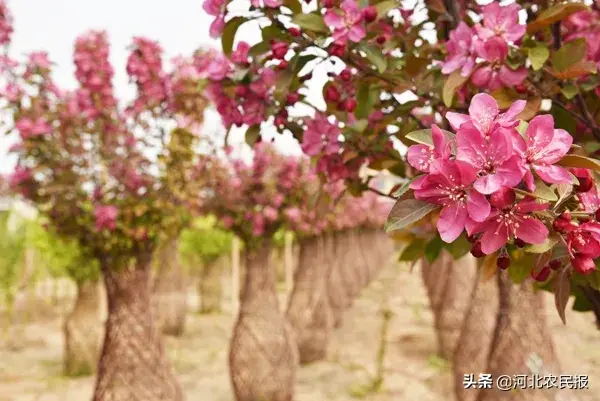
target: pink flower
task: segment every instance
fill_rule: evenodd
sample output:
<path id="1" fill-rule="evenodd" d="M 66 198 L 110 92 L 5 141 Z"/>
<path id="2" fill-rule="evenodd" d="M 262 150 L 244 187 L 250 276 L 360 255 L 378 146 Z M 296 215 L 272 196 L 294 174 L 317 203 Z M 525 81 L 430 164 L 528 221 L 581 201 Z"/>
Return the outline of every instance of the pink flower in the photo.
<path id="1" fill-rule="evenodd" d="M 596 222 L 587 222 L 577 226 L 567 234 L 567 243 L 569 251 L 573 256 L 581 255 L 593 258 L 594 259 L 600 257 L 600 223 Z"/>
<path id="2" fill-rule="evenodd" d="M 16 122 L 15 126 L 19 131 L 20 135 L 23 140 L 43 135 L 52 131 L 52 127 L 50 125 L 43 117 L 40 117 L 35 120 L 32 120 L 28 118 L 21 118 Z"/>
<path id="3" fill-rule="evenodd" d="M 304 133 L 301 147 L 305 154 L 311 156 L 315 156 L 322 153 L 329 154 L 337 153 L 340 147 L 339 142 L 339 137 L 341 132 L 337 125 L 330 123 L 325 115 L 318 113 L 315 118 L 307 122 L 307 127 Z"/>
<path id="4" fill-rule="evenodd" d="M 225 6 L 226 8 L 225 0 L 205 0 L 203 4 L 203 8 L 206 13 L 217 18 L 212 22 L 209 30 L 211 38 L 217 38 L 222 34 L 225 24 Z"/>
<path id="5" fill-rule="evenodd" d="M 511 128 L 518 125 L 516 118 L 526 105 L 526 101 L 522 100 L 516 100 L 505 113 L 500 114 L 498 105 L 495 99 L 490 95 L 481 93 L 474 96 L 471 101 L 469 108 L 469 115 L 452 112 L 447 112 L 446 117 L 453 129 L 458 130 L 466 123 L 471 123 L 480 133 L 486 137 L 490 135 L 492 131 L 498 127 Z"/>
<path id="6" fill-rule="evenodd" d="M 484 221 L 490 213 L 490 205 L 485 196 L 470 188 L 471 184 L 476 180 L 477 174 L 474 168 L 467 163 L 457 160 L 455 161 L 440 159 L 434 161 L 430 169 L 430 174 L 412 182 L 410 188 L 414 190 L 414 195 L 416 199 L 443 206 L 437 225 L 441 238 L 447 243 L 451 243 L 459 237 L 465 227 L 473 221 L 480 222 Z"/>
<path id="7" fill-rule="evenodd" d="M 10 83 L 6 85 L 6 86 L 2 91 L 2 96 L 3 96 L 8 100 L 11 102 L 15 102 L 20 99 L 23 94 L 23 89 L 19 86 L 13 83 Z"/>
<path id="8" fill-rule="evenodd" d="M 349 40 L 353 42 L 360 42 L 366 35 L 366 30 L 363 23 L 363 16 L 355 0 L 344 0 L 341 5 L 342 16 L 329 8 L 325 14 L 324 20 L 327 25 L 333 28 L 333 37 L 337 43 L 344 44 Z"/>
<path id="9" fill-rule="evenodd" d="M 218 38 L 222 35 L 225 25 L 225 21 L 224 14 L 221 14 L 214 19 L 209 28 L 209 33 L 210 37 L 214 39 Z"/>
<path id="10" fill-rule="evenodd" d="M 487 139 L 471 124 L 461 126 L 456 136 L 457 144 L 457 159 L 468 163 L 476 169 L 478 176 L 473 186 L 479 192 L 483 194 L 490 194 L 497 191 L 503 186 L 513 187 L 519 184 L 524 174 L 521 158 L 513 153 L 510 129 L 499 127 L 493 130 Z"/>
<path id="11" fill-rule="evenodd" d="M 584 211 L 592 213 L 596 212 L 600 207 L 600 199 L 597 186 L 596 187 L 595 183 L 589 191 L 577 194 L 577 195 L 582 206 Z"/>
<path id="12" fill-rule="evenodd" d="M 11 13 L 8 8 L 5 0 L 0 0 L 0 45 L 2 46 L 9 45 L 13 31 L 13 18 Z"/>
<path id="13" fill-rule="evenodd" d="M 526 132 L 526 140 L 517 134 L 513 136 L 513 147 L 516 153 L 520 155 L 524 160 L 526 164 L 527 170 L 525 174 L 525 183 L 531 192 L 535 189 L 533 173 L 528 168 L 532 168 L 535 172 L 544 182 L 554 184 L 571 183 L 572 179 L 568 171 L 564 168 L 553 164 L 559 161 L 569 150 L 572 144 L 573 139 L 569 133 L 562 129 L 555 129 L 552 115 L 540 115 L 533 118 L 530 122 Z"/>
<path id="14" fill-rule="evenodd" d="M 263 1 L 265 7 L 274 8 L 280 7 L 282 5 L 282 1 L 278 0 L 263 0 L 262 3 Z M 259 8 L 261 8 L 261 0 L 251 0 L 252 7 L 253 6 Z"/>
<path id="15" fill-rule="evenodd" d="M 233 225 L 233 219 L 229 216 L 226 215 L 221 218 L 221 222 L 226 229 L 228 229 L 232 227 Z"/>
<path id="16" fill-rule="evenodd" d="M 14 170 L 10 175 L 8 179 L 9 186 L 14 188 L 18 186 L 24 182 L 30 180 L 32 177 L 32 171 L 28 168 L 17 165 Z"/>
<path id="17" fill-rule="evenodd" d="M 477 26 L 477 34 L 483 39 L 487 39 L 496 36 L 508 42 L 515 42 L 522 38 L 526 30 L 526 26 L 519 23 L 519 13 L 521 6 L 515 3 L 505 6 L 500 6 L 499 2 L 494 1 L 483 8 L 483 26 Z"/>
<path id="18" fill-rule="evenodd" d="M 444 134 L 438 126 L 434 124 L 432 127 L 432 135 L 434 146 L 421 144 L 419 145 L 413 145 L 409 147 L 407 154 L 407 160 L 411 166 L 420 171 L 429 172 L 431 164 L 434 160 L 442 158 L 447 159 L 451 156 L 451 149 L 447 140 Z"/>
<path id="19" fill-rule="evenodd" d="M 242 65 L 248 63 L 248 58 L 249 54 L 250 46 L 247 42 L 241 40 L 238 44 L 235 50 L 231 55 L 231 61 L 236 64 Z"/>
<path id="20" fill-rule="evenodd" d="M 219 52 L 210 52 L 210 53 L 202 56 L 195 60 L 195 64 L 198 68 L 198 72 L 205 76 L 212 81 L 222 81 L 227 75 L 231 68 L 230 62 L 225 55 Z"/>
<path id="21" fill-rule="evenodd" d="M 586 275 L 590 274 L 596 271 L 596 266 L 592 258 L 582 255 L 578 255 L 571 259 L 571 263 L 574 269 L 581 274 Z"/>
<path id="22" fill-rule="evenodd" d="M 263 214 L 266 219 L 270 221 L 274 221 L 277 220 L 278 214 L 277 210 L 274 208 L 270 206 L 268 206 L 263 209 Z"/>
<path id="23" fill-rule="evenodd" d="M 291 207 L 293 208 L 289 208 L 284 211 L 284 214 L 289 221 L 293 224 L 297 224 L 300 222 L 301 218 L 301 214 L 300 209 L 296 207 Z"/>
<path id="24" fill-rule="evenodd" d="M 461 21 L 457 27 L 450 34 L 450 38 L 446 43 L 446 48 L 448 52 L 448 56 L 442 66 L 442 74 L 449 74 L 461 68 L 461 75 L 465 77 L 470 75 L 475 65 L 476 54 L 475 49 L 475 34 L 474 30 L 468 27 L 468 25 Z"/>
<path id="25" fill-rule="evenodd" d="M 95 225 L 97 231 L 102 231 L 106 229 L 112 231 L 116 229 L 116 220 L 119 212 L 117 208 L 114 206 L 97 205 L 94 210 L 94 214 L 96 221 Z"/>
<path id="26" fill-rule="evenodd" d="M 486 221 L 478 225 L 473 231 L 476 233 L 482 232 L 481 243 L 481 249 L 486 254 L 490 254 L 496 251 L 506 244 L 512 238 L 518 238 L 530 244 L 539 244 L 544 242 L 548 236 L 549 232 L 545 225 L 539 220 L 530 215 L 530 213 L 547 209 L 549 205 L 537 203 L 533 198 L 527 198 L 515 204 L 504 201 L 512 197 L 498 197 L 499 201 L 495 203 L 495 208 L 490 214 Z"/>
<path id="27" fill-rule="evenodd" d="M 265 233 L 265 221 L 263 215 L 257 213 L 252 216 L 252 235 L 256 237 L 258 237 Z"/>
<path id="28" fill-rule="evenodd" d="M 523 67 L 514 70 L 506 65 L 505 61 L 508 54 L 508 47 L 505 41 L 498 37 L 492 37 L 481 44 L 477 44 L 477 48 L 479 56 L 486 60 L 486 64 L 476 70 L 471 77 L 471 81 L 478 87 L 485 87 L 493 91 L 503 87 L 513 87 L 522 83 L 527 75 L 527 69 Z"/>
<path id="29" fill-rule="evenodd" d="M 48 53 L 44 51 L 39 51 L 37 52 L 33 52 L 29 54 L 29 59 L 28 63 L 30 68 L 49 69 L 51 64 L 48 58 Z"/>

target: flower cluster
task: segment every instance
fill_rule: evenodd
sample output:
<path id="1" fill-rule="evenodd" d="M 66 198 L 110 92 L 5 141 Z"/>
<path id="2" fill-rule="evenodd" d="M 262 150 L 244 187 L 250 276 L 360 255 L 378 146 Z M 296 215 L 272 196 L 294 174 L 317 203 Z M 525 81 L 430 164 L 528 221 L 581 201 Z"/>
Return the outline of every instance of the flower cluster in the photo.
<path id="1" fill-rule="evenodd" d="M 487 88 L 492 91 L 503 87 L 511 87 L 521 84 L 527 75 L 527 70 L 524 66 L 514 69 L 508 63 L 509 49 L 522 39 L 526 29 L 525 25 L 519 23 L 519 12 L 522 8 L 516 3 L 503 6 L 496 2 L 492 2 L 483 8 L 483 22 L 472 27 L 461 21 L 458 26 L 450 35 L 450 39 L 446 44 L 447 56 L 442 68 L 442 73 L 447 74 L 459 70 L 464 77 L 471 76 L 471 82 L 480 88 Z M 476 62 L 479 58 L 483 62 Z"/>

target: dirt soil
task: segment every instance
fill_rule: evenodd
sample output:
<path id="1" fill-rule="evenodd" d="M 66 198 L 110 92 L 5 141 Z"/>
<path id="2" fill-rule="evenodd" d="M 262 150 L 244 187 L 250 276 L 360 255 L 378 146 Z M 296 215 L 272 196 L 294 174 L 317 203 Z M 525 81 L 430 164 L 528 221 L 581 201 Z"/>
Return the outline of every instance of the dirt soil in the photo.
<path id="1" fill-rule="evenodd" d="M 436 341 L 432 326 L 432 317 L 418 271 L 410 272 L 406 265 L 391 264 L 384 268 L 344 317 L 343 326 L 336 331 L 327 360 L 299 368 L 295 401 L 347 401 L 361 399 L 372 401 L 446 401 L 452 399 L 452 383 L 448 363 L 436 356 Z M 71 379 L 61 376 L 63 340 L 61 331 L 62 319 L 59 314 L 40 313 L 47 317 L 43 319 L 39 316 L 20 329 L 17 336 L 22 346 L 19 350 L 0 345 L 0 401 L 82 401 L 91 399 L 94 378 L 90 377 Z M 233 323 L 228 293 L 225 298 L 226 311 L 218 315 L 202 316 L 193 312 L 198 301 L 193 295 L 185 334 L 180 338 L 167 338 L 168 349 L 182 385 L 189 401 L 232 401 L 227 365 L 228 342 Z M 564 369 L 565 374 L 588 374 L 590 390 L 580 390 L 579 401 L 600 401 L 600 331 L 596 330 L 593 315 L 571 312 L 567 314 L 568 326 L 563 326 L 554 309 L 552 297 L 548 294 L 547 313 Z M 380 345 L 382 318 L 379 312 L 386 306 L 393 312 L 386 343 L 384 382 L 378 392 L 369 392 L 368 388 L 375 373 L 377 353 Z M 68 307 L 66 303 L 61 309 L 63 314 Z"/>

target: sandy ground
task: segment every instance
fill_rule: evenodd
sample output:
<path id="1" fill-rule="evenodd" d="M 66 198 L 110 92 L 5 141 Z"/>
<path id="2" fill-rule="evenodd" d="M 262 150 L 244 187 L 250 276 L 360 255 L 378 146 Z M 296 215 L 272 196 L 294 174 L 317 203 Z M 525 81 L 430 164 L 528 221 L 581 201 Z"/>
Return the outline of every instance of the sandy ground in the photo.
<path id="1" fill-rule="evenodd" d="M 429 401 L 452 400 L 452 385 L 448 363 L 436 356 L 436 342 L 432 326 L 432 317 L 418 271 L 410 272 L 407 267 L 391 264 L 384 268 L 344 317 L 343 326 L 336 332 L 326 361 L 299 368 L 295 401 L 347 401 L 361 399 L 376 401 L 408 400 Z M 20 339 L 27 345 L 18 351 L 0 347 L 0 401 L 82 401 L 91 399 L 93 378 L 68 379 L 61 375 L 62 362 L 61 357 L 62 350 L 61 319 L 57 316 L 25 325 Z M 182 338 L 167 338 L 168 349 L 182 385 L 189 401 L 233 401 L 227 370 L 227 348 L 233 322 L 231 311 L 226 309 L 224 314 L 205 316 L 189 312 L 186 332 Z M 580 401 L 600 401 L 600 331 L 596 330 L 591 314 L 568 313 L 569 326 L 563 326 L 553 309 L 553 300 L 548 296 L 548 316 L 566 374 L 589 374 L 590 390 L 581 390 Z M 375 372 L 382 320 L 378 312 L 388 306 L 393 312 L 386 344 L 384 383 L 378 392 L 371 393 L 366 390 Z"/>

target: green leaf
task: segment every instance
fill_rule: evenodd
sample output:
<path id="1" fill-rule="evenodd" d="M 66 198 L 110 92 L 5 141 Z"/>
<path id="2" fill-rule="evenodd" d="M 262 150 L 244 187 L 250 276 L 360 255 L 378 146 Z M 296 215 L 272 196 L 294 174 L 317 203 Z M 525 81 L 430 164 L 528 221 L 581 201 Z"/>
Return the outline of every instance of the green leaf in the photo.
<path id="1" fill-rule="evenodd" d="M 535 183 L 536 188 L 533 194 L 533 196 L 539 199 L 545 200 L 553 202 L 558 200 L 558 197 L 555 192 L 542 181 L 536 178 Z"/>
<path id="2" fill-rule="evenodd" d="M 566 18 L 571 15 L 577 12 L 590 9 L 585 4 L 581 3 L 563 3 L 561 4 L 557 4 L 549 8 L 540 14 L 536 20 L 527 25 L 527 33 L 532 34 L 554 23 Z"/>
<path id="3" fill-rule="evenodd" d="M 443 248 L 444 243 L 439 235 L 436 235 L 433 240 L 432 240 L 426 245 L 425 252 L 425 257 L 429 263 L 433 263 L 437 259 L 441 252 Z"/>
<path id="4" fill-rule="evenodd" d="M 236 33 L 239 27 L 243 24 L 249 20 L 244 17 L 235 17 L 228 21 L 225 25 L 222 36 L 222 48 L 224 53 L 229 56 L 233 49 L 233 45 Z"/>
<path id="5" fill-rule="evenodd" d="M 399 198 L 406 193 L 409 189 L 410 184 L 417 178 L 423 176 L 421 175 L 417 176 L 419 177 L 415 177 L 408 181 L 402 184 L 402 185 L 392 196 L 395 198 Z"/>
<path id="6" fill-rule="evenodd" d="M 464 78 L 461 74 L 460 69 L 452 73 L 448 78 L 445 83 L 443 89 L 443 99 L 444 103 L 447 107 L 451 107 L 453 101 L 454 95 L 459 87 L 460 88 L 468 79 L 468 76 Z"/>
<path id="7" fill-rule="evenodd" d="M 540 70 L 543 66 L 546 61 L 549 57 L 549 52 L 548 48 L 544 46 L 539 45 L 529 49 L 529 58 L 532 64 L 532 68 L 536 71 Z"/>
<path id="8" fill-rule="evenodd" d="M 282 5 L 288 8 L 295 14 L 302 13 L 302 6 L 299 0 L 284 0 Z"/>
<path id="9" fill-rule="evenodd" d="M 546 240 L 546 241 L 541 244 L 529 245 L 523 249 L 527 252 L 533 253 L 542 254 L 550 250 L 558 243 L 559 239 L 559 238 L 553 236 L 549 236 Z"/>
<path id="10" fill-rule="evenodd" d="M 553 289 L 555 297 L 555 305 L 557 309 L 559 315 L 566 326 L 566 319 L 565 312 L 567 303 L 571 294 L 571 284 L 570 280 L 568 276 L 568 269 L 566 268 L 561 269 L 555 277 Z"/>
<path id="11" fill-rule="evenodd" d="M 561 92 L 566 98 L 570 100 L 574 98 L 578 93 L 578 88 L 574 85 L 565 85 L 561 90 Z"/>
<path id="12" fill-rule="evenodd" d="M 568 154 L 563 157 L 557 164 L 564 167 L 571 167 L 584 168 L 600 172 L 600 160 L 595 159 L 588 157 L 577 155 Z"/>
<path id="13" fill-rule="evenodd" d="M 363 118 L 367 118 L 371 109 L 373 105 L 371 101 L 370 92 L 370 83 L 366 81 L 361 81 L 363 82 L 359 82 L 356 97 L 357 102 L 356 113 L 356 117 L 361 119 Z"/>
<path id="14" fill-rule="evenodd" d="M 431 129 L 423 129 L 408 133 L 405 138 L 417 143 L 433 146 L 432 131 Z M 455 136 L 453 133 L 445 130 L 442 130 L 448 140 L 454 140 Z"/>
<path id="15" fill-rule="evenodd" d="M 255 57 L 266 53 L 270 51 L 270 44 L 266 41 L 262 41 L 251 47 L 250 51 L 249 52 L 250 56 Z"/>
<path id="16" fill-rule="evenodd" d="M 564 110 L 559 107 L 552 107 L 551 113 L 555 120 L 555 127 L 563 129 L 570 133 L 572 133 L 576 131 L 577 122 L 569 112 Z"/>
<path id="17" fill-rule="evenodd" d="M 247 143 L 251 146 L 253 146 L 256 142 L 260 136 L 260 124 L 255 124 L 257 125 L 253 125 L 248 128 L 245 134 L 245 138 L 246 142 Z"/>
<path id="18" fill-rule="evenodd" d="M 419 238 L 415 238 L 403 251 L 399 257 L 399 261 L 414 261 L 424 256 L 425 254 L 425 245 L 426 247 L 425 240 Z"/>
<path id="19" fill-rule="evenodd" d="M 387 68 L 387 61 L 380 49 L 374 46 L 362 43 L 358 46 L 366 55 L 367 59 L 375 66 L 380 73 L 384 73 Z"/>
<path id="20" fill-rule="evenodd" d="M 512 258 L 512 263 L 508 270 L 508 274 L 512 281 L 516 283 L 522 283 L 530 274 L 532 269 L 535 265 L 537 257 L 537 254 L 527 253 L 521 249 L 513 251 Z"/>
<path id="21" fill-rule="evenodd" d="M 273 25 L 270 25 L 263 27 L 261 31 L 262 38 L 264 42 L 271 43 L 271 40 L 278 38 L 282 38 L 283 37 L 283 33 L 282 32 L 277 26 Z"/>
<path id="22" fill-rule="evenodd" d="M 568 68 L 576 64 L 585 58 L 586 54 L 586 42 L 584 38 L 579 38 L 565 44 L 552 55 L 552 63 L 555 69 L 559 72 L 564 71 Z"/>
<path id="23" fill-rule="evenodd" d="M 399 6 L 399 2 L 396 0 L 386 0 L 388 1 L 383 1 L 375 5 L 376 8 L 378 12 L 378 18 L 381 18 L 386 16 L 389 11 Z"/>
<path id="24" fill-rule="evenodd" d="M 525 121 L 521 120 L 516 128 L 519 133 L 522 137 L 525 137 L 525 134 L 527 130 L 529 124 Z"/>
<path id="25" fill-rule="evenodd" d="M 328 33 L 330 32 L 321 15 L 314 13 L 309 13 L 305 14 L 304 13 L 300 14 L 297 14 L 292 17 L 292 23 L 293 23 L 301 27 L 302 29 L 315 32 Z"/>
<path id="26" fill-rule="evenodd" d="M 456 240 L 449 244 L 445 243 L 445 247 L 456 261 L 464 256 L 471 250 L 472 246 L 471 242 L 469 242 L 466 235 L 463 234 L 456 239 Z"/>
<path id="27" fill-rule="evenodd" d="M 398 201 L 393 207 L 389 214 L 387 221 L 384 228 L 386 232 L 389 232 L 403 229 L 412 224 L 417 222 L 435 210 L 439 209 L 440 206 L 413 199 L 408 199 L 406 200 Z"/>

